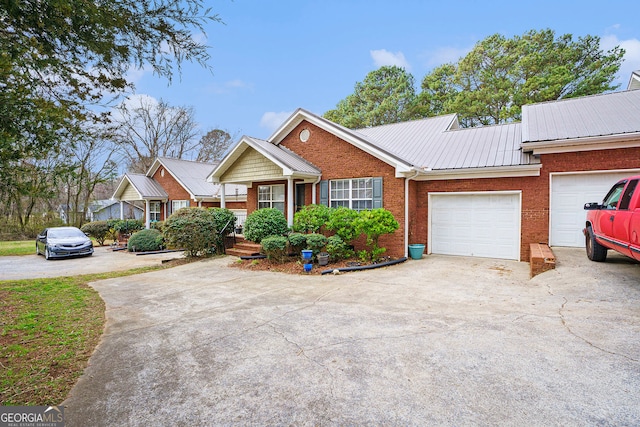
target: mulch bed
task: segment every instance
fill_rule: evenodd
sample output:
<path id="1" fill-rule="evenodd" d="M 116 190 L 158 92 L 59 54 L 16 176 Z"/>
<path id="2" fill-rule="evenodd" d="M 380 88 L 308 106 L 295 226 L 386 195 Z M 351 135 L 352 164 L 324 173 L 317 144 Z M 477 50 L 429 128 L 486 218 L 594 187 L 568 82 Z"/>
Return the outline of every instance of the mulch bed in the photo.
<path id="1" fill-rule="evenodd" d="M 302 260 L 296 257 L 283 263 L 276 262 L 266 259 L 244 260 L 239 260 L 230 264 L 231 267 L 257 271 L 267 271 L 280 272 L 289 274 L 312 275 L 321 275 L 321 272 L 330 269 L 349 267 L 356 265 L 367 265 L 366 263 L 362 263 L 357 259 L 350 259 L 337 262 L 331 262 L 327 265 L 321 266 L 314 262 L 311 272 L 304 272 Z"/>

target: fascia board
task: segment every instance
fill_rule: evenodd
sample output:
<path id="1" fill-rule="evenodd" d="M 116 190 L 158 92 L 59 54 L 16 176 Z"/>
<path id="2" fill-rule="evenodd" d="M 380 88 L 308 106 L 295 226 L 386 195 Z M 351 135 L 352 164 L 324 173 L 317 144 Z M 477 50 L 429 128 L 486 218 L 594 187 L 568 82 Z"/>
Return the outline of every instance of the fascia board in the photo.
<path id="1" fill-rule="evenodd" d="M 605 149 L 628 148 L 640 147 L 640 132 L 633 132 L 633 133 L 570 139 L 562 140 L 521 143 L 521 148 L 526 152 L 530 152 L 534 155 L 584 151 L 589 151 Z"/>
<path id="2" fill-rule="evenodd" d="M 533 165 L 492 167 L 444 170 L 424 171 L 416 170 L 420 173 L 413 179 L 417 181 L 444 180 L 463 179 L 496 178 L 523 177 L 540 176 L 541 164 L 535 164 Z"/>

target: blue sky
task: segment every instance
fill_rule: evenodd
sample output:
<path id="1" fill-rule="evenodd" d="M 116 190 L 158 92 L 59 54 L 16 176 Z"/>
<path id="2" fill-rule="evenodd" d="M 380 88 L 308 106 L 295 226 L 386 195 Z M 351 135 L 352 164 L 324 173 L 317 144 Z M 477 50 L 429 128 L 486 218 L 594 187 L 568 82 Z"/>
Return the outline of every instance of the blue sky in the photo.
<path id="1" fill-rule="evenodd" d="M 210 23 L 203 38 L 210 47 L 212 73 L 195 64 L 184 64 L 181 76 L 176 76 L 171 85 L 146 70 L 132 71 L 130 75 L 136 83 L 135 96 L 148 96 L 167 101 L 171 106 L 193 106 L 202 133 L 215 128 L 225 129 L 237 139 L 244 135 L 266 139 L 298 106 L 321 115 L 353 92 L 355 83 L 364 79 L 367 73 L 384 65 L 401 65 L 412 73 L 419 89 L 421 79 L 437 65 L 456 60 L 467 53 L 475 43 L 494 33 L 499 33 L 509 37 L 534 29 L 552 28 L 557 35 L 569 33 L 577 37 L 589 34 L 602 37 L 601 46 L 607 49 L 619 44 L 628 51 L 618 81 L 625 89 L 632 69 L 640 69 L 640 28 L 635 1 L 569 1 L 559 0 L 517 1 L 381 1 L 377 0 L 355 1 L 224 0 L 206 2 L 225 24 Z"/>

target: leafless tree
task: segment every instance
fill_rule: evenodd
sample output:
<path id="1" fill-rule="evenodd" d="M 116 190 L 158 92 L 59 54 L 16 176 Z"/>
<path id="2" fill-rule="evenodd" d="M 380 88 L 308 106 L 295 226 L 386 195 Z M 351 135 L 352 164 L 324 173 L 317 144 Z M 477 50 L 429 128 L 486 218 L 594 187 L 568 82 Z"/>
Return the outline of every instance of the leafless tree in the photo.
<path id="1" fill-rule="evenodd" d="M 193 155 L 198 146 L 197 135 L 197 124 L 194 117 L 194 111 L 192 107 L 174 107 L 162 100 L 156 102 L 153 98 L 141 98 L 129 103 L 122 103 L 115 113 L 113 137 L 119 150 L 127 161 L 130 171 L 143 173 L 147 171 L 156 157 L 187 158 Z"/>
<path id="2" fill-rule="evenodd" d="M 203 162 L 212 162 L 221 160 L 233 141 L 233 138 L 227 131 L 219 129 L 215 129 L 208 132 L 200 139 L 198 156 L 195 160 Z"/>

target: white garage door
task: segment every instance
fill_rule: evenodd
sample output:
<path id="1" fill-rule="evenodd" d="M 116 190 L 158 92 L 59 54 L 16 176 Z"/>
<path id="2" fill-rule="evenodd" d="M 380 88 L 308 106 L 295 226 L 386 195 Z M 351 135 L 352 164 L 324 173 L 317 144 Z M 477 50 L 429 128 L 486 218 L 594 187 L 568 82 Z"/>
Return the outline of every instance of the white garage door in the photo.
<path id="1" fill-rule="evenodd" d="M 561 174 L 551 174 L 550 212 L 550 246 L 584 247 L 585 239 L 582 230 L 585 226 L 586 212 L 583 208 L 585 203 L 592 202 L 601 202 L 610 188 L 619 180 L 633 174 L 638 171 L 627 171 L 623 172 L 589 173 Z"/>
<path id="2" fill-rule="evenodd" d="M 484 192 L 482 193 L 442 193 L 429 195 L 429 245 L 431 253 L 509 259 L 520 260 L 520 225 L 521 211 L 520 192 Z"/>

